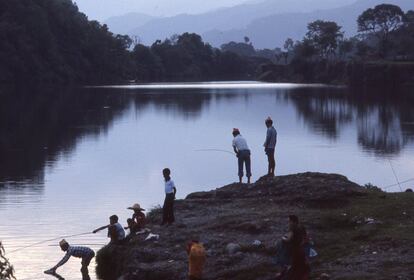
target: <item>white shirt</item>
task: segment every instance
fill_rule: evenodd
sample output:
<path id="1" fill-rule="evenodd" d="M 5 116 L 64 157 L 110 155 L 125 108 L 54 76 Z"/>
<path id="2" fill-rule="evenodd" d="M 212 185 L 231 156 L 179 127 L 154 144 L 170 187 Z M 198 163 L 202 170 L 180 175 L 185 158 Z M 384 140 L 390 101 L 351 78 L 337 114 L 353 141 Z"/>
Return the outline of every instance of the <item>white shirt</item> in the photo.
<path id="1" fill-rule="evenodd" d="M 170 180 L 165 182 L 165 192 L 166 194 L 173 193 L 174 191 L 173 189 L 175 186 L 174 182 L 171 178 Z"/>
<path id="2" fill-rule="evenodd" d="M 240 134 L 235 137 L 234 137 L 232 145 L 239 151 L 245 150 L 249 150 L 249 148 L 245 139 L 244 139 Z"/>

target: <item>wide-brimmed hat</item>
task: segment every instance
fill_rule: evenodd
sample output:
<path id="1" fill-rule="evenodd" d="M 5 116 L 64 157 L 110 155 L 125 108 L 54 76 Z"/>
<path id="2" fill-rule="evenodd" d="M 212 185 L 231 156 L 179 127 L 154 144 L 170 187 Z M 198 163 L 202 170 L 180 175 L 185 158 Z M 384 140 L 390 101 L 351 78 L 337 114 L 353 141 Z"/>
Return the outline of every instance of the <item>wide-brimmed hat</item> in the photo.
<path id="1" fill-rule="evenodd" d="M 233 128 L 233 133 L 240 133 L 240 132 L 238 128 Z"/>
<path id="2" fill-rule="evenodd" d="M 135 210 L 139 210 L 144 211 L 146 210 L 142 208 L 141 209 L 140 204 L 136 203 L 132 206 L 127 208 L 128 209 Z"/>
<path id="3" fill-rule="evenodd" d="M 62 239 L 59 243 L 59 244 L 61 247 L 69 243 L 64 239 Z"/>

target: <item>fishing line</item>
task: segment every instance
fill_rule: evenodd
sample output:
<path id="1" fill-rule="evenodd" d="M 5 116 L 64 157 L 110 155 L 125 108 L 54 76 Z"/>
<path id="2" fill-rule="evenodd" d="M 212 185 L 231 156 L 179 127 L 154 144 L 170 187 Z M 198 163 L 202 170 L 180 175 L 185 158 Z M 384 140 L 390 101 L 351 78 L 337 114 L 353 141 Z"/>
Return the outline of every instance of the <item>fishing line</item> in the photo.
<path id="1" fill-rule="evenodd" d="M 397 182 L 397 185 L 399 186 L 401 193 L 402 191 L 402 189 L 399 181 L 394 169 L 390 160 L 388 159 L 390 165 L 395 178 Z"/>
<path id="2" fill-rule="evenodd" d="M 234 155 L 234 152 L 228 151 L 229 150 L 215 149 L 197 149 L 199 150 L 195 150 L 195 152 L 218 152 L 227 153 L 233 155 Z"/>
<path id="3" fill-rule="evenodd" d="M 26 246 L 21 247 L 17 249 L 7 252 L 7 254 L 14 253 L 22 250 L 25 249 L 36 246 L 36 245 L 40 245 L 47 242 L 54 241 L 60 239 L 68 238 L 85 235 L 92 234 L 92 232 L 84 232 L 86 233 L 72 234 L 74 235 L 61 236 L 54 238 L 37 242 Z"/>
<path id="4" fill-rule="evenodd" d="M 403 184 L 409 182 L 414 181 L 414 178 L 410 178 L 412 179 L 408 179 L 404 181 L 398 182 L 401 184 Z M 384 187 L 384 189 L 386 189 L 399 185 L 398 183 L 396 184 L 389 185 Z"/>

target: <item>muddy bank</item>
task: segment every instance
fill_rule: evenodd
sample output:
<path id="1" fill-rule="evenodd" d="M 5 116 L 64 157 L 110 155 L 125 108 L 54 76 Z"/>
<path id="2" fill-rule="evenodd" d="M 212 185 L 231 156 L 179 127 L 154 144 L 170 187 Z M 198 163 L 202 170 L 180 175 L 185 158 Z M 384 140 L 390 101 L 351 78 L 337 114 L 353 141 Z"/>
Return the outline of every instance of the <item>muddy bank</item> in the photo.
<path id="1" fill-rule="evenodd" d="M 108 246 L 99 251 L 97 258 L 97 272 L 100 277 L 106 279 L 175 279 L 186 279 L 188 267 L 185 249 L 186 242 L 196 236 L 203 242 L 208 254 L 205 270 L 205 279 L 273 279 L 277 271 L 274 261 L 275 242 L 287 231 L 287 215 L 292 214 L 298 215 L 310 233 L 319 256 L 312 260 L 312 279 L 355 279 L 414 279 L 414 197 L 413 193 L 385 193 L 375 189 L 368 189 L 349 181 L 346 177 L 334 174 L 304 173 L 273 178 L 262 178 L 250 186 L 243 184 L 231 184 L 209 192 L 199 192 L 188 195 L 186 199 L 176 201 L 176 223 L 168 227 L 160 227 L 161 217 L 160 209 L 152 211 L 149 215 L 150 222 L 148 226 L 154 234 L 159 234 L 159 241 L 144 241 L 145 235 L 136 237 L 125 246 Z M 229 243 L 237 243 L 236 249 L 230 253 L 226 248 Z"/>

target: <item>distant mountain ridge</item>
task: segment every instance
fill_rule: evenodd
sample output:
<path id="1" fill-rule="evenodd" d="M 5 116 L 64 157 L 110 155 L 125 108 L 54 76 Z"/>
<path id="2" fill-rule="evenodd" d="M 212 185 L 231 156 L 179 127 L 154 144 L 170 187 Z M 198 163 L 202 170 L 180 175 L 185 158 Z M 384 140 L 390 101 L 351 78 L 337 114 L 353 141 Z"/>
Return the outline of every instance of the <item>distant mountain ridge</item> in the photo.
<path id="1" fill-rule="evenodd" d="M 130 30 L 134 30 L 137 26 L 141 26 L 150 21 L 156 19 L 156 17 L 152 16 L 146 14 L 133 12 L 134 13 L 129 13 L 121 16 L 117 16 L 109 18 L 103 23 L 107 24 L 109 27 L 111 32 L 118 34 L 128 34 Z"/>
<path id="2" fill-rule="evenodd" d="M 137 36 L 141 38 L 145 44 L 150 44 L 159 39 L 164 39 L 174 34 L 179 34 L 185 32 L 193 32 L 201 34 L 215 29 L 222 30 L 228 30 L 245 27 L 254 20 L 260 18 L 274 14 L 293 12 L 308 12 L 325 7 L 331 8 L 345 5 L 353 2 L 356 0 L 344 0 L 339 4 L 334 0 L 266 0 L 262 1 L 251 1 L 243 4 L 228 8 L 221 8 L 209 12 L 196 15 L 183 14 L 172 17 L 156 18 L 146 22 L 147 15 L 136 14 L 136 22 L 142 22 L 135 26 L 137 28 L 130 28 L 130 24 L 133 20 L 130 13 L 124 16 L 124 26 L 117 23 L 122 23 L 123 16 L 111 18 L 104 22 L 109 26 L 112 32 Z"/>
<path id="3" fill-rule="evenodd" d="M 180 34 L 186 32 L 193 32 L 202 35 L 203 39 L 214 46 L 219 46 L 230 41 L 242 41 L 244 36 L 248 36 L 256 48 L 270 48 L 281 47 L 286 38 L 290 37 L 296 40 L 301 39 L 306 32 L 307 23 L 317 19 L 337 21 L 342 27 L 348 37 L 356 34 L 356 19 L 366 9 L 385 2 L 398 5 L 405 10 L 414 8 L 414 0 L 344 0 L 340 3 L 332 0 L 293 0 L 289 1 L 279 0 L 267 0 L 260 2 L 252 2 L 229 8 L 223 8 L 202 14 L 194 15 L 183 14 L 172 17 L 149 19 L 147 15 L 138 14 L 136 19 L 132 14 L 111 19 L 106 22 L 112 32 L 139 37 L 142 43 L 149 45 L 158 39 L 163 40 L 174 34 Z M 136 21 L 136 28 L 129 29 Z M 124 27 L 117 23 L 122 23 L 124 17 Z"/>
<path id="4" fill-rule="evenodd" d="M 219 46 L 230 41 L 242 41 L 244 36 L 248 36 L 256 48 L 268 48 L 283 47 L 284 41 L 288 38 L 292 38 L 295 40 L 301 40 L 306 33 L 308 23 L 319 19 L 333 21 L 337 22 L 345 33 L 346 38 L 357 34 L 357 18 L 363 11 L 367 9 L 383 3 L 385 0 L 363 0 L 347 6 L 339 8 L 318 11 L 307 13 L 289 13 L 264 17 L 253 21 L 244 28 L 228 30 L 226 31 L 218 30 L 214 30 L 202 33 L 204 40 L 215 46 Z M 387 4 L 394 4 L 399 6 L 404 10 L 414 9 L 414 0 L 387 0 Z"/>

